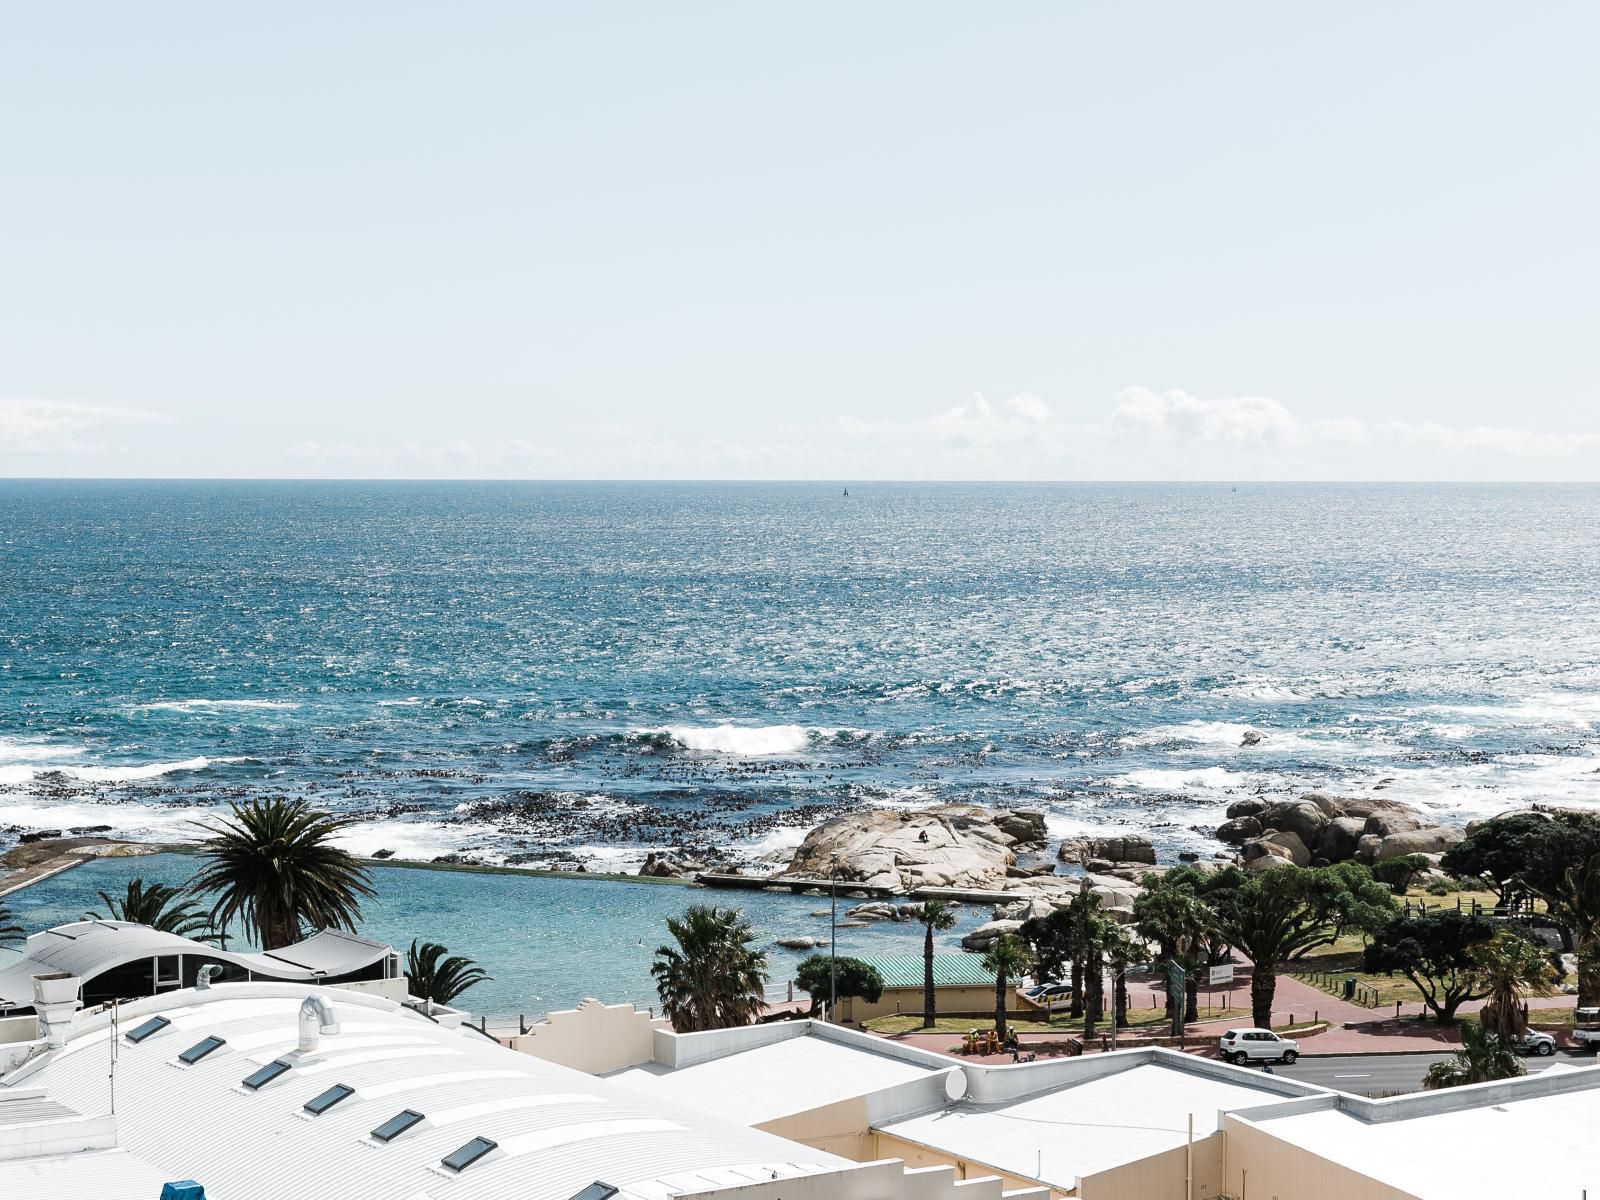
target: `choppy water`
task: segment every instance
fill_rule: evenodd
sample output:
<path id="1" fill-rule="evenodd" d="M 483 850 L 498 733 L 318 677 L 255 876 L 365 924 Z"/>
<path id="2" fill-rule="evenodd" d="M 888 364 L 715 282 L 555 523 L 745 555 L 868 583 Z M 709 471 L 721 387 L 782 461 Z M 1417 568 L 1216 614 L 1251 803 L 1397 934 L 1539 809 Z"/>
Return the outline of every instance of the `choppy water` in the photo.
<path id="1" fill-rule="evenodd" d="M 185 835 L 193 818 L 229 798 L 286 792 L 364 816 L 349 844 L 425 857 L 453 852 L 493 861 L 633 862 L 652 846 L 736 845 L 777 857 L 821 814 L 852 806 L 966 799 L 1044 806 L 1058 832 L 1130 823 L 1153 832 L 1163 849 L 1203 848 L 1223 806 L 1239 793 L 1380 790 L 1460 819 L 1530 800 L 1600 805 L 1600 488 L 1581 486 L 860 485 L 775 485 L 0 482 L 0 825 Z"/>

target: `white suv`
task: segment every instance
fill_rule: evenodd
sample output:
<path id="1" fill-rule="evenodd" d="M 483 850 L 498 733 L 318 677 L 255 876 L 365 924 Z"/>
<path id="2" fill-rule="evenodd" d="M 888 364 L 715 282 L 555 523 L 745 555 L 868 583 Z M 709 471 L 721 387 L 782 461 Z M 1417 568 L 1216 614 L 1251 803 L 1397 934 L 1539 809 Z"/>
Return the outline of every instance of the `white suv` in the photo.
<path id="1" fill-rule="evenodd" d="M 1292 1063 L 1298 1058 L 1298 1042 L 1282 1038 L 1269 1030 L 1254 1028 L 1228 1030 L 1222 1037 L 1219 1044 L 1220 1058 L 1239 1065 L 1251 1060 L 1271 1060 Z"/>

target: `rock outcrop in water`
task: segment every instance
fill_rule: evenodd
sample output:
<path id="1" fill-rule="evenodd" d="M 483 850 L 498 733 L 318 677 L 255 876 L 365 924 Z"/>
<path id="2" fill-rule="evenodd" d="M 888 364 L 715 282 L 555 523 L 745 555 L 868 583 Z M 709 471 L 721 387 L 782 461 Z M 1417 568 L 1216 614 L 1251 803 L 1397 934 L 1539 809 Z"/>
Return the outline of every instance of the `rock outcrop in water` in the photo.
<path id="1" fill-rule="evenodd" d="M 872 809 L 835 817 L 812 829 L 780 877 L 827 878 L 836 865 L 840 882 L 904 892 L 926 886 L 993 888 L 1001 886 L 1016 863 L 1018 849 L 1041 846 L 1046 836 L 1043 814 L 1032 810 L 992 811 L 973 805 L 946 805 L 918 811 Z"/>
<path id="2" fill-rule="evenodd" d="M 1310 792 L 1295 800 L 1274 802 L 1252 797 L 1237 801 L 1226 809 L 1228 820 L 1215 831 L 1220 840 L 1240 847 L 1241 858 L 1248 869 L 1261 870 L 1288 863 L 1299 866 L 1318 865 L 1353 860 L 1370 864 L 1413 853 L 1439 855 L 1462 839 L 1462 830 L 1429 823 L 1421 812 L 1399 801 L 1374 797 L 1340 797 Z"/>

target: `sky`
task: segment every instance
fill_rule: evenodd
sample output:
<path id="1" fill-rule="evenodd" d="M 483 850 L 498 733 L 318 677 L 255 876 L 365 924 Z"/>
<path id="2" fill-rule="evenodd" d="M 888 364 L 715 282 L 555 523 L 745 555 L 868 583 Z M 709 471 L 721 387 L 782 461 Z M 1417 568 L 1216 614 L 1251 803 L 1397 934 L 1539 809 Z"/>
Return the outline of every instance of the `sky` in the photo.
<path id="1" fill-rule="evenodd" d="M 1140 4 L 364 3 L 117 3 L 8 5 L 0 41 L 0 476 L 909 479 L 1600 479 L 1599 6 L 1587 3 Z"/>

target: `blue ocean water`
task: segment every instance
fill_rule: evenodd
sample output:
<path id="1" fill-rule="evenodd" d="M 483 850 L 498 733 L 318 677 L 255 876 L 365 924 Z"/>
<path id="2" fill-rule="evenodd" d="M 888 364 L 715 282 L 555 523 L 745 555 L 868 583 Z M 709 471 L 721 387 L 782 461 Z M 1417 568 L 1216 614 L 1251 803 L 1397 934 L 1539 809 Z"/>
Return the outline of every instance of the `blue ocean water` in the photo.
<path id="1" fill-rule="evenodd" d="M 291 793 L 362 818 L 347 839 L 354 850 L 625 867 L 654 847 L 730 848 L 777 861 L 820 816 L 848 808 L 961 799 L 1044 807 L 1056 833 L 1131 826 L 1150 831 L 1162 852 L 1214 849 L 1207 832 L 1236 795 L 1382 791 L 1460 821 L 1529 800 L 1600 805 L 1600 488 L 1586 486 L 1224 485 L 851 485 L 774 484 L 0 482 L 0 824 L 9 831 L 108 825 L 119 832 L 180 838 L 231 798 Z"/>

